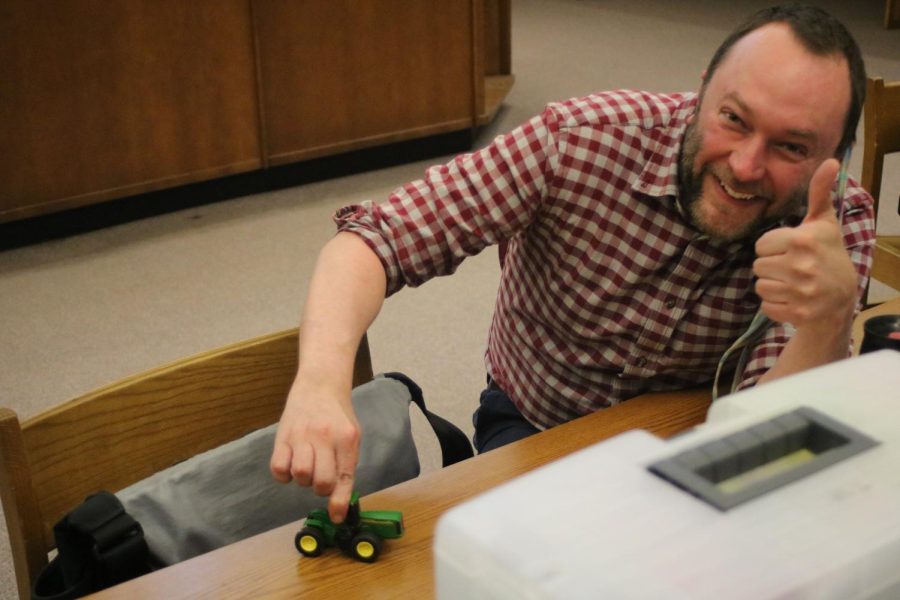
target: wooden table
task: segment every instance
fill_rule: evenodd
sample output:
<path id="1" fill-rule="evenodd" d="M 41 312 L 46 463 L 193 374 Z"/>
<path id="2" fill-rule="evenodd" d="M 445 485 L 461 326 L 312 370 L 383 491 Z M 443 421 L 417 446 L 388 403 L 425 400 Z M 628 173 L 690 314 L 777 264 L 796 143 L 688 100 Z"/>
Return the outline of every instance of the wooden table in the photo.
<path id="1" fill-rule="evenodd" d="M 704 390 L 645 395 L 488 453 L 367 496 L 361 502 L 364 509 L 397 509 L 403 512 L 407 531 L 403 538 L 386 542 L 381 556 L 375 564 L 360 563 L 335 550 L 313 559 L 300 556 L 294 548 L 292 539 L 299 528 L 298 522 L 281 527 L 101 592 L 98 597 L 119 598 L 326 598 L 429 598 L 434 596 L 434 574 L 432 543 L 436 521 L 448 509 L 512 478 L 601 440 L 635 428 L 643 428 L 665 438 L 703 422 L 710 400 L 709 392 Z"/>
<path id="2" fill-rule="evenodd" d="M 434 593 L 432 543 L 436 521 L 448 509 L 510 479 L 601 440 L 635 428 L 643 428 L 665 438 L 703 422 L 710 400 L 708 390 L 645 395 L 494 451 L 362 498 L 363 509 L 397 509 L 403 511 L 407 532 L 402 539 L 387 542 L 378 563 L 367 565 L 350 559 L 335 550 L 315 559 L 302 558 L 293 547 L 293 538 L 300 526 L 296 522 L 101 592 L 100 598 L 292 598 L 430 598 Z M 862 324 L 868 317 L 889 313 L 900 314 L 900 297 L 863 312 L 855 322 L 854 331 L 857 348 L 862 338 Z"/>

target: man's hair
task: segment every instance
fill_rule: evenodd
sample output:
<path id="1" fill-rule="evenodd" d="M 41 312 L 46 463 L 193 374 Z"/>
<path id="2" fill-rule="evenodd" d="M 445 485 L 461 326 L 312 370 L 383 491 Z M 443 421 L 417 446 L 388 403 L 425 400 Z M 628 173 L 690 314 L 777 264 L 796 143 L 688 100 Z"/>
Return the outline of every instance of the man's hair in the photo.
<path id="1" fill-rule="evenodd" d="M 727 37 L 714 54 L 707 68 L 703 85 L 709 82 L 721 62 L 735 43 L 754 30 L 771 23 L 784 23 L 789 26 L 800 43 L 812 54 L 824 57 L 839 54 L 844 55 L 849 68 L 851 95 L 850 105 L 845 120 L 843 133 L 836 152 L 837 157 L 842 156 L 845 150 L 855 142 L 856 130 L 865 99 L 866 89 L 866 75 L 864 63 L 857 43 L 843 24 L 824 10 L 811 6 L 792 3 L 761 10 L 743 22 Z"/>

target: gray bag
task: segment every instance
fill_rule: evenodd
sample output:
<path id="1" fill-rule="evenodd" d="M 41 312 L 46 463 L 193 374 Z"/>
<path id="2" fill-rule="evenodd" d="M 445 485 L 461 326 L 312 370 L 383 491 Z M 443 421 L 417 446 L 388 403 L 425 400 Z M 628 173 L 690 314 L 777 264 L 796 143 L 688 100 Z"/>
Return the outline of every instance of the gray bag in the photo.
<path id="1" fill-rule="evenodd" d="M 116 494 L 129 514 L 142 526 L 151 554 L 163 564 L 169 565 L 302 518 L 313 508 L 326 506 L 327 499 L 315 496 L 311 489 L 274 481 L 268 469 L 276 424 L 187 460 L 120 491 Z M 420 388 L 402 374 L 378 375 L 370 382 L 354 389 L 352 395 L 353 404 L 362 432 L 355 490 L 364 495 L 416 477 L 421 469 L 411 430 L 409 406 L 411 400 L 420 406 L 437 434 L 442 448 L 444 466 L 474 455 L 466 435 L 452 424 L 426 410 Z"/>

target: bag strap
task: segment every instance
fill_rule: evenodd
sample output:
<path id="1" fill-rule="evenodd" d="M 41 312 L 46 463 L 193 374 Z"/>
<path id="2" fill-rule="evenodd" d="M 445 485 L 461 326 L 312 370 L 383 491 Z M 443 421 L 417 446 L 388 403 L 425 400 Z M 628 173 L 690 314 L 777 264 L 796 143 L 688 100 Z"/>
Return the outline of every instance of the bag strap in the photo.
<path id="1" fill-rule="evenodd" d="M 406 375 L 396 372 L 384 373 L 384 376 L 401 382 L 408 388 L 412 400 L 422 411 L 435 433 L 439 441 L 442 454 L 442 466 L 445 467 L 474 456 L 474 452 L 467 436 L 454 424 L 430 411 L 426 407 L 422 391 L 420 387 Z"/>
<path id="2" fill-rule="evenodd" d="M 106 491 L 101 491 L 86 498 L 84 502 L 61 519 L 54 527 L 54 535 L 59 555 L 38 576 L 32 589 L 32 598 L 60 600 L 79 597 L 145 574 L 152 570 L 149 551 L 140 524 L 129 515 L 115 495 Z"/>

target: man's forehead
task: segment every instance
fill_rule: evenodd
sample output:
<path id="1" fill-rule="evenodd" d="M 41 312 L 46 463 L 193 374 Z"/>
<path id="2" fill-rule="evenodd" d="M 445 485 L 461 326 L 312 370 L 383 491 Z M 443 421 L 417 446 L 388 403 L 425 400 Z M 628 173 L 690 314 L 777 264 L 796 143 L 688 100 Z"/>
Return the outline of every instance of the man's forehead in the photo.
<path id="1" fill-rule="evenodd" d="M 808 48 L 788 24 L 777 22 L 767 24 L 748 33 L 734 44 L 723 57 L 713 77 L 722 71 L 727 71 L 751 65 L 758 64 L 774 76 L 784 73 L 801 74 L 812 65 L 820 68 L 831 68 L 841 72 L 841 76 L 846 76 L 845 85 L 849 92 L 849 67 L 845 56 L 840 51 L 824 54 L 815 52 Z"/>
<path id="2" fill-rule="evenodd" d="M 772 23 L 750 32 L 730 49 L 705 86 L 704 93 L 715 90 L 718 101 L 727 98 L 741 102 L 742 109 L 757 112 L 759 117 L 771 115 L 775 110 L 784 117 L 784 128 L 802 137 L 838 135 L 833 144 L 837 145 L 850 104 L 850 84 L 849 67 L 845 57 L 839 53 L 823 56 L 813 53 L 803 45 L 789 26 L 782 23 Z"/>

